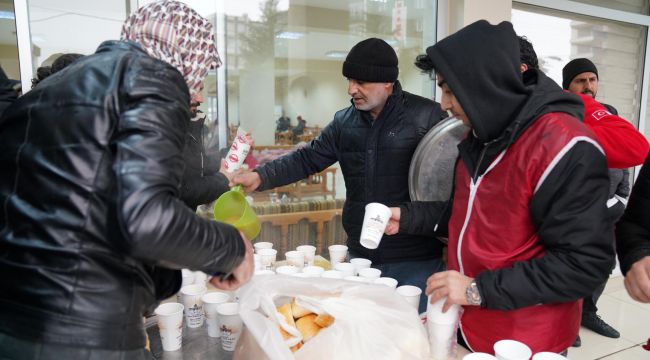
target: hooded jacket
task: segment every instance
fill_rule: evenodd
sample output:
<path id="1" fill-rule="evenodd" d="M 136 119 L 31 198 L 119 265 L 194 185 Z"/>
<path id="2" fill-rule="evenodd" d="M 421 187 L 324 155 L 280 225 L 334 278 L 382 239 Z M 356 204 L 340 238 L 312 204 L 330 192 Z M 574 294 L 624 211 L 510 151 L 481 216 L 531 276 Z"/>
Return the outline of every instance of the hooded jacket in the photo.
<path id="1" fill-rule="evenodd" d="M 584 109 L 578 96 L 564 92 L 540 71 L 528 71 L 522 76 L 519 72 L 518 40 L 509 22 L 494 26 L 480 20 L 428 49 L 427 53 L 466 113 L 473 129 L 459 145 L 453 205 L 449 223 L 450 269 L 472 268 L 482 299 L 481 307 L 468 307 L 461 321 L 461 329 L 475 335 L 465 339 L 472 350 L 492 352 L 491 345 L 484 342 L 500 332 L 498 322 L 476 320 L 499 311 L 503 319 L 516 319 L 516 311 L 531 311 L 542 316 L 557 304 L 577 304 L 607 277 L 613 258 L 610 240 L 613 229 L 607 219 L 606 203 L 609 184 L 605 158 L 589 130 L 580 122 Z M 513 330 L 536 351 L 563 351 L 575 341 L 579 325 L 579 311 L 566 310 L 575 315 L 561 324 L 553 323 L 550 329 L 514 321 Z M 402 206 L 403 214 L 399 231 L 435 233 L 435 220 L 447 222 L 440 212 L 443 207 L 429 202 Z M 502 190 L 503 198 L 514 199 L 528 205 L 522 208 L 494 198 Z M 470 329 L 464 329 L 463 318 L 483 311 L 487 315 L 474 317 Z M 496 249 L 507 249 L 515 243 L 522 247 L 509 254 L 499 253 Z M 532 164 L 548 164 L 542 177 Z M 472 263 L 464 263 L 460 253 L 470 251 Z M 505 226 L 513 218 L 517 224 L 529 223 L 526 228 Z M 530 136 L 548 135 L 531 142 Z M 503 222 L 493 218 L 495 213 L 503 216 Z M 487 211 L 489 223 L 481 215 L 481 211 Z M 548 337 L 549 331 L 558 333 Z"/>
<path id="2" fill-rule="evenodd" d="M 181 283 L 180 271 L 171 269 L 189 268 L 210 273 L 229 273 L 243 261 L 245 247 L 238 230 L 228 225 L 199 218 L 178 199 L 183 163 L 181 154 L 190 117 L 188 88 L 180 72 L 165 62 L 152 58 L 134 43 L 109 41 L 101 44 L 96 53 L 79 60 L 17 100 L 0 119 L 0 273 L 12 275 L 0 277 L 0 332 L 30 341 L 115 350 L 141 349 L 146 345 L 142 316 L 153 309 L 159 301 L 177 292 Z"/>
<path id="3" fill-rule="evenodd" d="M 367 112 L 357 110 L 353 105 L 336 113 L 332 122 L 324 128 L 320 136 L 305 147 L 256 169 L 263 181 L 259 191 L 291 183 L 323 170 L 338 161 L 341 167 L 346 187 L 346 200 L 343 211 L 342 222 L 348 237 L 347 244 L 351 251 L 378 264 L 439 258 L 442 252 L 442 243 L 425 236 L 401 234 L 383 237 L 379 247 L 373 251 L 362 246 L 359 241 L 366 203 L 379 202 L 389 206 L 395 206 L 409 200 L 408 181 L 409 168 L 412 156 L 419 142 L 426 133 L 445 116 L 438 104 L 431 100 L 403 91 L 397 81 L 379 117 L 373 121 Z"/>

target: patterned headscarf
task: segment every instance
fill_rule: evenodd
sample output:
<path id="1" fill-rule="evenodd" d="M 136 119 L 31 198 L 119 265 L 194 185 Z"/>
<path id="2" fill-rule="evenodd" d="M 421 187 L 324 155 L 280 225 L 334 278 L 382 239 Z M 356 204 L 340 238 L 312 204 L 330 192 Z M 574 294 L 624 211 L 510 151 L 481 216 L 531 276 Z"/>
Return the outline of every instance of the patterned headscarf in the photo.
<path id="1" fill-rule="evenodd" d="M 122 40 L 133 41 L 141 45 L 150 56 L 169 63 L 181 72 L 188 86 L 192 97 L 200 91 L 208 71 L 221 65 L 221 61 L 215 47 L 213 28 L 212 24 L 188 6 L 178 1 L 164 0 L 154 2 L 140 8 L 126 20 L 123 26 L 121 36 Z"/>

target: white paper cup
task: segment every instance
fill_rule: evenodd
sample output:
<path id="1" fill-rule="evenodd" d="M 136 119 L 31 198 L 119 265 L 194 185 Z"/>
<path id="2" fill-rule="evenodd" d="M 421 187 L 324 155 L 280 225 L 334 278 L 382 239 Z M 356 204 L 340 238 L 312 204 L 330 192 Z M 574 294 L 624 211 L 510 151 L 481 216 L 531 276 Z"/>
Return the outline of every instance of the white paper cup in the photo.
<path id="1" fill-rule="evenodd" d="M 566 360 L 567 358 L 557 353 L 549 352 L 538 352 L 540 353 L 536 353 L 533 357 L 532 360 Z"/>
<path id="2" fill-rule="evenodd" d="M 180 349 L 182 344 L 183 305 L 179 303 L 165 303 L 157 307 L 154 312 L 157 316 L 157 321 L 162 343 L 163 351 L 174 351 Z"/>
<path id="3" fill-rule="evenodd" d="M 287 275 L 291 275 L 299 272 L 299 270 L 296 266 L 290 265 L 283 265 L 285 266 L 280 266 L 275 269 L 276 274 Z"/>
<path id="4" fill-rule="evenodd" d="M 325 271 L 323 267 L 317 266 L 305 266 L 307 267 L 303 268 L 303 273 L 310 275 L 312 277 L 321 277 Z"/>
<path id="5" fill-rule="evenodd" d="M 285 253 L 285 255 L 286 261 L 288 265 L 290 265 L 294 266 L 299 269 L 301 269 L 304 267 L 305 259 L 305 255 L 303 252 L 299 251 L 289 251 Z"/>
<path id="6" fill-rule="evenodd" d="M 336 270 L 327 270 L 326 272 L 325 270 L 321 276 L 323 278 L 342 279 L 344 278 L 343 272 Z"/>
<path id="7" fill-rule="evenodd" d="M 445 360 L 451 357 L 456 337 L 456 326 L 453 324 L 437 324 L 433 323 L 429 324 L 429 320 L 427 318 L 427 326 L 429 333 L 429 342 L 432 358 L 435 359 Z"/>
<path id="8" fill-rule="evenodd" d="M 462 360 L 497 360 L 497 358 L 491 354 L 479 352 L 474 352 L 476 353 L 471 353 L 464 356 Z"/>
<path id="9" fill-rule="evenodd" d="M 343 262 L 345 262 L 347 255 L 348 247 L 344 245 L 332 245 L 328 247 L 330 259 L 330 263 L 334 266 L 338 263 Z"/>
<path id="10" fill-rule="evenodd" d="M 188 269 L 182 269 L 182 283 L 181 288 L 188 285 L 192 285 L 194 282 L 194 272 Z"/>
<path id="11" fill-rule="evenodd" d="M 229 302 L 217 305 L 217 311 L 219 315 L 219 320 L 221 332 L 221 341 L 223 350 L 228 351 L 234 351 L 238 340 L 243 330 L 243 322 L 239 315 L 239 303 Z"/>
<path id="12" fill-rule="evenodd" d="M 498 341 L 494 345 L 494 349 L 497 359 L 502 360 L 529 360 L 532 355 L 532 350 L 525 344 L 521 342 L 514 340 L 507 339 Z"/>
<path id="13" fill-rule="evenodd" d="M 459 319 L 460 306 L 456 304 L 451 305 L 447 312 L 442 312 L 443 307 L 447 297 L 444 297 L 432 304 L 430 302 L 431 297 L 429 295 L 427 305 L 427 323 L 448 324 L 452 324 L 455 326 Z"/>
<path id="14" fill-rule="evenodd" d="M 393 289 L 396 289 L 398 282 L 396 279 L 388 277 L 381 277 L 379 278 L 374 280 L 374 283 L 377 284 L 381 284 L 389 287 Z"/>
<path id="15" fill-rule="evenodd" d="M 364 268 L 359 270 L 359 276 L 364 278 L 371 279 L 373 283 L 375 279 L 379 279 L 381 276 L 381 270 L 374 268 Z"/>
<path id="16" fill-rule="evenodd" d="M 262 270 L 271 270 L 276 260 L 277 252 L 277 250 L 268 248 L 264 249 L 260 249 L 258 252 L 261 258 L 261 262 Z"/>
<path id="17" fill-rule="evenodd" d="M 221 337 L 219 326 L 217 308 L 219 304 L 225 303 L 230 301 L 230 294 L 222 292 L 212 292 L 205 294 L 202 298 L 203 304 L 206 320 L 208 327 L 208 336 L 213 337 Z"/>
<path id="18" fill-rule="evenodd" d="M 273 247 L 273 243 L 269 242 L 257 242 L 253 244 L 255 253 L 259 253 L 259 250 L 264 249 L 272 249 Z"/>
<path id="19" fill-rule="evenodd" d="M 369 279 L 360 277 L 358 276 L 346 276 L 345 275 L 344 280 L 355 282 L 364 283 L 369 283 Z"/>
<path id="20" fill-rule="evenodd" d="M 314 264 L 315 255 L 316 251 L 316 247 L 311 245 L 301 245 L 296 248 L 296 250 L 301 252 L 304 253 L 305 259 L 305 266 L 313 266 Z"/>
<path id="21" fill-rule="evenodd" d="M 207 291 L 206 285 L 199 285 L 193 284 L 181 288 L 181 297 L 182 303 L 185 309 L 184 314 L 185 312 L 186 325 L 190 328 L 196 328 L 203 325 L 204 319 L 203 304 L 201 298 Z"/>
<path id="22" fill-rule="evenodd" d="M 379 203 L 370 203 L 366 205 L 365 210 L 363 225 L 360 237 L 360 241 L 361 245 L 369 249 L 376 249 L 379 245 L 384 232 L 392 213 L 388 207 Z"/>
<path id="23" fill-rule="evenodd" d="M 372 264 L 371 260 L 363 258 L 354 258 L 349 261 L 349 262 L 355 265 L 355 275 L 358 275 L 360 270 L 366 268 L 370 268 L 371 264 Z"/>
<path id="24" fill-rule="evenodd" d="M 420 297 L 422 292 L 420 288 L 410 285 L 405 285 L 397 287 L 396 292 L 400 295 L 410 304 L 417 310 L 419 306 Z"/>
<path id="25" fill-rule="evenodd" d="M 259 254 L 255 253 L 254 256 L 254 270 L 257 271 L 262 269 L 261 258 L 261 257 Z"/>
<path id="26" fill-rule="evenodd" d="M 206 286 L 207 281 L 208 279 L 208 275 L 205 273 L 200 271 L 196 271 L 195 273 L 194 271 L 194 279 L 193 284 Z"/>
<path id="27" fill-rule="evenodd" d="M 342 272 L 344 277 L 353 276 L 355 276 L 355 267 L 353 264 L 345 262 L 341 262 L 334 265 L 334 270 L 337 270 Z"/>

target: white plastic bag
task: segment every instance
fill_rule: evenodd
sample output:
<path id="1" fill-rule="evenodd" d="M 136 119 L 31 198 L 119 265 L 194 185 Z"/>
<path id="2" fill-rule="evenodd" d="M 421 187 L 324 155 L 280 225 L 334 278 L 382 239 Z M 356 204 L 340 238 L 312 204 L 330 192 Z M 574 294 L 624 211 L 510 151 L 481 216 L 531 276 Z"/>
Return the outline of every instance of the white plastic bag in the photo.
<path id="1" fill-rule="evenodd" d="M 254 340 L 258 344 L 239 346 L 235 355 L 235 359 L 262 359 L 266 357 L 271 360 L 302 359 L 317 360 L 348 359 L 352 360 L 375 359 L 429 359 L 429 346 L 426 332 L 415 309 L 411 306 L 390 288 L 382 285 L 366 284 L 335 279 L 317 278 L 302 278 L 280 275 L 256 276 L 240 292 L 240 314 L 250 335 L 248 342 Z M 294 354 L 289 350 L 290 344 L 295 344 L 296 338 L 283 340 L 278 329 L 282 317 L 276 312 L 276 307 L 288 302 L 295 297 L 298 304 L 317 313 L 325 313 L 335 317 L 335 323 L 321 331 Z"/>

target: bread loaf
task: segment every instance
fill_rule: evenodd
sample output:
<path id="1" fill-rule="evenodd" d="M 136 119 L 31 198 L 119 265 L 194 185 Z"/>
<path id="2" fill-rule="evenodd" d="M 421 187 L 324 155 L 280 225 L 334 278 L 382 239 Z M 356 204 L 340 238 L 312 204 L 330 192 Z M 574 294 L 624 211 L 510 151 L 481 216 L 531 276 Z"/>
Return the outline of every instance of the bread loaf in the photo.
<path id="1" fill-rule="evenodd" d="M 303 337 L 303 341 L 305 342 L 309 341 L 312 337 L 316 336 L 321 329 L 321 327 L 317 325 L 314 321 L 317 316 L 314 314 L 310 314 L 300 318 L 296 321 L 296 325 L 298 329 Z"/>
<path id="2" fill-rule="evenodd" d="M 287 303 L 277 309 L 280 314 L 282 314 L 285 320 L 288 325 L 295 328 L 296 324 L 294 320 L 294 315 L 292 311 L 292 307 L 291 304 Z"/>
<path id="3" fill-rule="evenodd" d="M 326 314 L 322 314 L 317 316 L 314 321 L 316 324 L 323 328 L 329 327 L 334 321 L 334 318 L 331 316 Z"/>
<path id="4" fill-rule="evenodd" d="M 291 306 L 292 312 L 295 319 L 297 319 L 312 313 L 310 310 L 308 310 L 297 304 L 295 298 L 292 301 Z"/>

